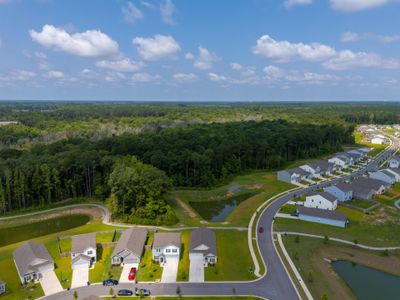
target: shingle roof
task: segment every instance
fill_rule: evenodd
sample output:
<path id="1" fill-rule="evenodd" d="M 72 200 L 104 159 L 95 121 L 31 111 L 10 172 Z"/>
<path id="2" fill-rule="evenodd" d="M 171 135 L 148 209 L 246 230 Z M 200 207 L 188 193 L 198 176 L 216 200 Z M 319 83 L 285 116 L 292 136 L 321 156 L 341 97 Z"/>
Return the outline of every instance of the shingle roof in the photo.
<path id="1" fill-rule="evenodd" d="M 204 253 L 205 255 L 210 254 L 216 255 L 216 237 L 215 232 L 205 227 L 201 227 L 192 231 L 190 237 L 190 245 L 189 250 L 190 252 L 199 253 Z M 202 245 L 204 245 L 209 249 L 194 249 Z"/>
<path id="2" fill-rule="evenodd" d="M 299 214 L 305 215 L 322 218 L 335 220 L 342 221 L 346 221 L 346 215 L 340 212 L 328 210 L 313 208 L 311 208 L 299 206 L 297 209 Z"/>
<path id="3" fill-rule="evenodd" d="M 399 175 L 400 175 L 400 168 L 389 168 L 386 170 L 389 170 Z"/>
<path id="4" fill-rule="evenodd" d="M 326 171 L 331 168 L 333 168 L 334 164 L 331 163 L 327 161 L 322 160 L 318 161 L 317 161 L 311 165 L 315 168 L 319 167 L 321 171 L 325 172 Z"/>
<path id="5" fill-rule="evenodd" d="M 124 231 L 121 236 L 112 254 L 114 256 L 126 249 L 133 253 L 135 255 L 139 257 L 141 256 L 147 238 L 148 232 L 145 228 L 133 227 Z"/>
<path id="6" fill-rule="evenodd" d="M 339 189 L 344 192 L 348 192 L 352 191 L 352 186 L 349 184 L 342 182 L 340 182 L 335 185 L 338 189 Z"/>
<path id="7" fill-rule="evenodd" d="M 91 247 L 96 249 L 96 234 L 94 233 L 88 233 L 90 234 L 85 234 L 77 235 L 72 237 L 72 252 L 75 253 L 83 253 L 87 248 Z"/>
<path id="8" fill-rule="evenodd" d="M 294 173 L 299 174 L 303 176 L 306 176 L 312 174 L 308 172 L 298 167 L 299 168 L 296 168 L 288 170 L 287 171 L 292 174 Z"/>
<path id="9" fill-rule="evenodd" d="M 380 180 L 369 178 L 360 177 L 352 182 L 351 185 L 354 193 L 357 193 L 368 194 L 372 191 L 377 191 L 382 185 L 385 186 L 387 184 Z"/>
<path id="10" fill-rule="evenodd" d="M 395 178 L 395 175 L 389 171 L 388 171 L 384 169 L 385 170 L 380 170 L 382 173 L 390 177 Z"/>
<path id="11" fill-rule="evenodd" d="M 155 233 L 154 236 L 153 244 L 152 248 L 163 248 L 170 245 L 173 245 L 179 248 L 181 247 L 181 233 Z"/>
<path id="12" fill-rule="evenodd" d="M 54 264 L 54 262 L 50 255 L 48 251 L 42 244 L 38 244 L 30 241 L 21 246 L 14 250 L 13 256 L 15 263 L 20 275 L 22 276 L 29 273 L 36 272 L 38 267 L 48 264 Z"/>
<path id="13" fill-rule="evenodd" d="M 71 260 L 71 263 L 72 265 L 76 262 L 80 260 L 82 257 L 84 260 L 91 261 L 92 259 L 93 258 L 89 256 L 84 254 L 80 254 L 76 256 Z"/>
<path id="14" fill-rule="evenodd" d="M 325 199 L 333 203 L 333 202 L 337 201 L 337 198 L 330 194 L 331 193 L 325 192 L 318 192 L 320 193 L 316 193 L 309 195 L 312 196 L 319 195 L 323 197 Z"/>

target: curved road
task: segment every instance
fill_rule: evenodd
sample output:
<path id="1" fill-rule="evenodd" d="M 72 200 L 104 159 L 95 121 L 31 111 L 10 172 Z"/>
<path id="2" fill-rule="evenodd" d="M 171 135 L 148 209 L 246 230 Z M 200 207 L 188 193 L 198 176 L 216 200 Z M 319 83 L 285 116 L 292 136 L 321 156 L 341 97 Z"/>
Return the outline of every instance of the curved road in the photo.
<path id="1" fill-rule="evenodd" d="M 149 288 L 153 295 L 166 295 L 175 296 L 178 285 L 182 295 L 189 296 L 199 295 L 203 296 L 220 295 L 233 295 L 233 287 L 236 295 L 252 295 L 273 300 L 286 300 L 299 299 L 299 296 L 280 259 L 274 246 L 272 229 L 275 215 L 279 210 L 281 206 L 295 197 L 309 193 L 322 188 L 351 178 L 355 176 L 361 176 L 366 172 L 377 168 L 380 163 L 393 153 L 400 143 L 395 138 L 392 145 L 386 150 L 380 154 L 371 162 L 367 166 L 352 174 L 325 182 L 293 192 L 291 192 L 277 199 L 268 206 L 261 214 L 258 225 L 264 228 L 263 234 L 258 234 L 257 237 L 262 257 L 267 267 L 267 274 L 256 280 L 248 282 L 216 282 L 194 283 L 183 282 L 177 283 L 156 283 L 120 284 L 113 290 L 140 288 Z M 108 295 L 109 291 L 109 287 L 104 287 L 100 285 L 93 285 L 91 286 L 78 288 L 49 296 L 44 298 L 50 300 L 71 300 L 76 290 L 80 299 L 91 295 Z"/>

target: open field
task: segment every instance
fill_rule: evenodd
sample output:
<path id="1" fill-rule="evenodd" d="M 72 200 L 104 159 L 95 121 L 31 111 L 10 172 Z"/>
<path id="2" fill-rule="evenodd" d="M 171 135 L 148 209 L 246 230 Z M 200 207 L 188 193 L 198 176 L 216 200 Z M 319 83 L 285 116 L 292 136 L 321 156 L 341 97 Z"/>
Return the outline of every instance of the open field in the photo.
<path id="1" fill-rule="evenodd" d="M 385 256 L 381 253 L 357 249 L 353 247 L 329 241 L 326 245 L 323 240 L 304 237 L 300 237 L 299 242 L 296 244 L 294 236 L 283 237 L 285 246 L 290 256 L 315 299 L 321 299 L 322 295 L 327 295 L 329 299 L 355 299 L 347 286 L 333 270 L 329 262 L 331 259 L 346 260 L 351 261 L 358 264 L 362 264 L 379 270 L 398 275 L 400 274 L 400 252 L 390 252 L 389 256 Z M 312 283 L 308 280 L 310 272 L 312 273 Z"/>

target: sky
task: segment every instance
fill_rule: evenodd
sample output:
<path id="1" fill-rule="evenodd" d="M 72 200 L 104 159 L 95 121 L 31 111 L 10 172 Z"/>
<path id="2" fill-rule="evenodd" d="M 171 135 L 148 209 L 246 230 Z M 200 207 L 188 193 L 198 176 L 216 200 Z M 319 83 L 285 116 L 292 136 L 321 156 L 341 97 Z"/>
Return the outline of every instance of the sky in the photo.
<path id="1" fill-rule="evenodd" d="M 130 0 L 99 0 L 93 1 L 71 0 L 0 0 L 0 100 L 122 100 L 145 101 L 400 101 L 400 0 Z"/>

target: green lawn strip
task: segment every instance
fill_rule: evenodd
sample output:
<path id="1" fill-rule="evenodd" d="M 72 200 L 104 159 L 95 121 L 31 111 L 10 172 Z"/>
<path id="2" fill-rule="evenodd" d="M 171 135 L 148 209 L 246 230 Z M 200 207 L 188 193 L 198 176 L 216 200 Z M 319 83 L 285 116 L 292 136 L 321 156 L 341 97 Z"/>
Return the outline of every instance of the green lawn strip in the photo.
<path id="1" fill-rule="evenodd" d="M 112 242 L 112 239 L 114 235 L 114 231 L 108 231 L 110 232 L 105 232 L 97 233 L 96 236 L 96 243 L 107 243 Z"/>
<path id="2" fill-rule="evenodd" d="M 190 231 L 182 231 L 182 242 L 181 255 L 178 268 L 177 281 L 188 281 L 189 277 L 189 269 L 190 265 L 189 258 L 190 235 Z"/>
<path id="3" fill-rule="evenodd" d="M 217 252 L 218 260 L 216 265 L 205 268 L 205 281 L 239 281 L 252 280 L 256 278 L 254 274 L 249 272 L 250 267 L 254 271 L 254 266 L 248 246 L 247 237 L 247 231 L 227 230 L 215 230 L 217 242 Z"/>
<path id="4" fill-rule="evenodd" d="M 371 224 L 368 222 L 351 220 L 348 228 L 343 228 L 322 224 L 290 219 L 277 218 L 274 224 L 274 231 L 300 232 L 319 235 L 339 238 L 351 241 L 357 240 L 359 243 L 374 246 L 400 246 L 400 226 L 396 224 Z"/>
<path id="5" fill-rule="evenodd" d="M 61 252 L 65 253 L 63 252 L 70 252 L 71 250 L 72 245 L 72 241 L 71 238 L 67 237 L 69 238 L 65 238 L 59 239 L 59 243 L 61 251 Z"/>
<path id="6" fill-rule="evenodd" d="M 150 250 L 145 250 L 144 254 L 142 258 L 137 272 L 137 276 L 136 277 L 138 282 L 143 282 L 160 280 L 161 278 L 162 273 L 162 269 L 159 264 L 153 262 L 152 257 L 152 251 Z"/>
<path id="7" fill-rule="evenodd" d="M 45 246 L 48 250 L 55 263 L 55 272 L 60 282 L 64 288 L 70 287 L 72 278 L 71 259 L 70 255 L 63 257 L 61 257 L 59 252 L 56 238 L 51 238 L 44 241 Z"/>
<path id="8" fill-rule="evenodd" d="M 279 211 L 279 213 L 290 214 L 295 213 L 296 211 L 296 205 L 290 204 L 286 204 L 284 205 L 283 205 Z"/>
<path id="9" fill-rule="evenodd" d="M 346 216 L 350 221 L 350 222 L 355 221 L 359 221 L 363 219 L 365 215 L 364 213 L 358 210 L 343 206 L 339 204 L 339 205 L 336 210 L 345 214 Z"/>
<path id="10" fill-rule="evenodd" d="M 350 205 L 363 209 L 367 209 L 374 205 L 375 205 L 375 203 L 358 199 L 354 199 L 344 202 L 349 205 Z"/>
<path id="11" fill-rule="evenodd" d="M 104 280 L 108 278 L 112 278 L 118 280 L 119 280 L 122 271 L 122 267 L 118 266 L 111 266 L 111 255 L 114 249 L 114 246 L 105 246 L 103 245 L 97 249 L 97 261 L 94 266 L 94 268 L 90 269 L 89 276 L 89 281 L 92 283 L 102 282 Z"/>

